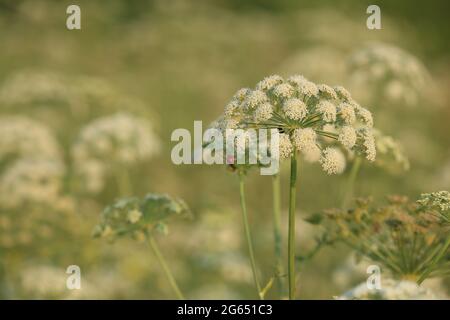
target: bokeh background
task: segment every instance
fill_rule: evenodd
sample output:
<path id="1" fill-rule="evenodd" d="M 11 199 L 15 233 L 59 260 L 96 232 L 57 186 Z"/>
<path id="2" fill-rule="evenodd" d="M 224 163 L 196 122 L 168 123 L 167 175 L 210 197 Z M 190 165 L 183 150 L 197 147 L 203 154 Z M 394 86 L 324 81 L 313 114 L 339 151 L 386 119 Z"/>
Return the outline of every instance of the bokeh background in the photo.
<path id="1" fill-rule="evenodd" d="M 177 166 L 171 163 L 171 133 L 176 128 L 193 129 L 193 120 L 202 120 L 205 125 L 217 118 L 236 90 L 242 87 L 252 87 L 265 76 L 276 73 L 285 76 L 299 73 L 318 83 L 345 85 L 361 104 L 373 112 L 376 127 L 399 141 L 409 161 L 409 170 L 364 164 L 356 184 L 357 196 L 371 196 L 378 202 L 387 194 L 404 194 L 416 199 L 420 193 L 450 188 L 450 74 L 448 1 L 381 1 L 382 30 L 368 30 L 366 25 L 368 1 L 227 0 L 75 1 L 81 8 L 82 30 L 66 30 L 66 7 L 74 1 L 0 0 L 0 249 L 0 298 L 87 298 L 166 299 L 174 297 L 159 266 L 146 243 L 124 238 L 113 243 L 91 238 L 91 233 L 104 207 L 126 193 L 142 196 L 149 192 L 165 193 L 183 198 L 191 208 L 194 219 L 170 223 L 168 235 L 157 239 L 187 298 L 229 299 L 255 298 L 241 223 L 237 176 L 222 166 L 191 165 Z M 313 259 L 300 263 L 299 298 L 330 299 L 366 279 L 365 267 L 356 265 L 349 251 L 338 246 L 324 249 Z M 249 211 L 260 273 L 266 281 L 273 273 L 274 266 L 271 209 L 271 180 L 254 171 L 248 178 Z M 317 165 L 301 164 L 298 197 L 300 218 L 323 209 L 339 206 L 348 172 L 340 176 L 326 176 Z M 112 134 L 132 132 L 138 143 L 114 146 L 125 153 L 120 155 L 103 153 L 101 161 L 89 154 L 75 151 L 84 138 L 95 144 L 102 137 L 101 128 Z M 386 48 L 387 58 L 412 63 L 390 76 L 383 61 L 355 66 L 356 54 L 374 46 Z M 297 244 L 300 253 L 311 249 L 320 230 L 299 220 Z M 65 286 L 66 267 L 73 264 L 80 266 L 82 273 L 82 290 L 68 291 Z M 450 285 L 444 280 L 433 280 L 428 284 L 445 296 Z M 288 170 L 282 170 L 283 204 L 287 203 Z M 118 171 L 129 176 L 128 188 L 122 188 Z"/>

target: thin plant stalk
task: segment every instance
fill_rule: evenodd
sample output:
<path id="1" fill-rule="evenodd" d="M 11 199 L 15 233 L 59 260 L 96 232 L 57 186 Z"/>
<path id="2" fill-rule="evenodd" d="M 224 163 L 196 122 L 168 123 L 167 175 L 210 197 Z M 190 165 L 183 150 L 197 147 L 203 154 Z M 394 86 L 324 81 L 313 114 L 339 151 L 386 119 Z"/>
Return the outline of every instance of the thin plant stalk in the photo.
<path id="1" fill-rule="evenodd" d="M 354 161 L 353 162 L 350 173 L 348 177 L 344 191 L 344 195 L 342 199 L 342 202 L 341 207 L 344 208 L 348 205 L 351 199 L 354 195 L 354 188 L 356 179 L 360 170 L 362 161 L 361 157 L 357 156 L 356 156 Z"/>
<path id="2" fill-rule="evenodd" d="M 432 264 L 429 267 L 420 277 L 417 282 L 418 282 L 419 286 L 434 270 L 433 269 L 436 264 L 439 263 L 446 253 L 448 249 L 450 246 L 450 238 L 449 236 L 439 252 L 438 253 L 433 260 Z"/>
<path id="3" fill-rule="evenodd" d="M 288 268 L 289 290 L 289 299 L 291 300 L 295 299 L 296 287 L 295 252 L 295 221 L 296 199 L 296 191 L 297 169 L 297 156 L 295 151 L 291 157 L 290 185 L 289 198 L 289 212 L 288 245 Z"/>
<path id="4" fill-rule="evenodd" d="M 149 243 L 152 249 L 160 264 L 163 269 L 168 280 L 178 299 L 183 300 L 185 300 L 185 298 L 178 286 L 176 281 L 162 254 L 160 251 L 158 246 L 153 236 L 149 235 L 148 236 Z"/>
<path id="5" fill-rule="evenodd" d="M 273 205 L 273 215 L 274 249 L 275 260 L 276 274 L 277 284 L 279 296 L 282 297 L 285 291 L 283 278 L 284 270 L 282 258 L 282 243 L 281 220 L 281 193 L 280 178 L 279 174 L 275 174 L 272 179 Z"/>
<path id="6" fill-rule="evenodd" d="M 248 248 L 251 265 L 254 281 L 254 283 L 258 292 L 258 297 L 262 300 L 263 298 L 261 294 L 261 286 L 259 280 L 258 280 L 256 264 L 255 260 L 252 240 L 250 228 L 248 218 L 246 206 L 245 192 L 244 183 L 244 174 L 239 172 L 239 180 L 240 198 L 243 220 L 243 221 Z"/>

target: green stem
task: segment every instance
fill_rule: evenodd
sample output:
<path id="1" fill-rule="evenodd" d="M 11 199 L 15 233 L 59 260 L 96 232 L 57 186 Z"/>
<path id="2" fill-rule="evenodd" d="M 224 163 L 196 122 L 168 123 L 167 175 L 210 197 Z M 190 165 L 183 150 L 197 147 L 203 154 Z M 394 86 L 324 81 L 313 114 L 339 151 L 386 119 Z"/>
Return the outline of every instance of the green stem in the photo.
<path id="1" fill-rule="evenodd" d="M 148 237 L 149 241 L 149 243 L 152 249 L 163 269 L 167 277 L 172 288 L 175 292 L 177 296 L 177 298 L 181 300 L 185 300 L 185 298 L 179 288 L 174 277 L 167 264 L 159 249 L 159 248 L 153 236 L 149 235 Z"/>
<path id="2" fill-rule="evenodd" d="M 354 195 L 354 188 L 355 182 L 361 166 L 362 160 L 360 157 L 356 156 L 351 168 L 350 174 L 349 174 L 344 193 L 342 200 L 341 208 L 345 208 L 347 206 Z"/>
<path id="3" fill-rule="evenodd" d="M 276 276 L 279 295 L 281 298 L 284 294 L 284 282 L 282 278 L 284 271 L 282 259 L 282 243 L 281 220 L 281 197 L 280 178 L 279 174 L 275 174 L 272 179 L 273 193 L 273 207 L 274 247 L 276 270 Z"/>
<path id="4" fill-rule="evenodd" d="M 442 248 L 433 260 L 431 264 L 427 269 L 420 277 L 418 281 L 419 286 L 434 270 L 435 265 L 440 262 L 443 257 L 444 257 L 450 246 L 450 237 L 448 237 Z"/>
<path id="5" fill-rule="evenodd" d="M 296 283 L 295 274 L 295 217 L 296 195 L 297 166 L 296 152 L 294 152 L 291 158 L 290 188 L 289 197 L 289 219 L 288 242 L 288 267 L 289 289 L 289 299 L 291 300 L 295 299 L 296 288 L 295 287 Z"/>
<path id="6" fill-rule="evenodd" d="M 261 287 L 257 275 L 256 263 L 255 260 L 252 240 L 250 228 L 249 224 L 248 219 L 245 196 L 244 179 L 244 174 L 240 172 L 239 175 L 240 197 L 241 206 L 244 226 L 248 248 L 251 265 L 254 281 L 254 283 L 258 292 L 258 295 L 261 300 L 264 298 L 261 295 Z"/>

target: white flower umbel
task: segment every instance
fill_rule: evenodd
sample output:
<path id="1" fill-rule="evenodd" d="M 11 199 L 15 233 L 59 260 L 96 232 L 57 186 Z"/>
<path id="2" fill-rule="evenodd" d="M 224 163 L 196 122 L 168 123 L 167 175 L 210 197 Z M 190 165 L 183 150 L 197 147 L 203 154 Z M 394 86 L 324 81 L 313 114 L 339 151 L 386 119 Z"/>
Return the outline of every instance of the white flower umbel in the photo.
<path id="1" fill-rule="evenodd" d="M 33 204 L 43 204 L 51 206 L 59 201 L 62 183 L 62 179 L 65 172 L 64 166 L 58 161 L 53 160 L 25 158 L 17 161 L 6 170 L 0 178 L 0 198 L 1 206 L 9 208 L 15 208 L 22 205 Z"/>
<path id="2" fill-rule="evenodd" d="M 350 71 L 351 79 L 360 90 L 368 93 L 372 100 L 379 99 L 386 101 L 394 102 L 393 106 L 401 105 L 412 106 L 418 106 L 419 99 L 425 95 L 430 88 L 431 78 L 425 66 L 415 57 L 409 53 L 397 47 L 381 43 L 372 43 L 354 51 L 348 62 L 348 68 Z"/>
<path id="3" fill-rule="evenodd" d="M 118 113 L 113 115 L 100 118 L 87 125 L 81 130 L 75 143 L 72 148 L 72 156 L 77 167 L 77 171 L 82 174 L 95 172 L 93 178 L 98 179 L 115 168 L 123 168 L 152 158 L 159 152 L 160 146 L 159 140 L 155 134 L 152 126 L 150 122 L 146 120 L 127 113 Z M 88 182 L 87 185 L 103 186 L 100 182 L 92 183 Z M 89 181 L 90 176 L 83 177 Z M 100 190 L 88 190 L 94 192 Z"/>
<path id="4" fill-rule="evenodd" d="M 15 158 L 34 157 L 55 159 L 61 157 L 61 151 L 57 141 L 50 130 L 44 125 L 27 117 L 19 116 L 5 116 L 0 118 L 0 158 L 4 159 L 9 158 Z"/>
<path id="5" fill-rule="evenodd" d="M 277 74 L 266 78 L 257 85 L 255 90 L 245 88 L 238 91 L 225 108 L 223 124 L 223 128 L 277 128 L 291 139 L 291 143 L 300 154 L 306 161 L 317 162 L 320 158 L 321 151 L 337 142 L 350 151 L 363 154 L 370 161 L 374 161 L 376 153 L 375 141 L 370 129 L 373 125 L 373 119 L 371 113 L 356 102 L 348 91 L 341 86 L 332 87 L 325 84 L 317 85 L 300 75 L 294 75 L 285 80 Z M 290 150 L 286 141 L 286 136 L 282 136 L 283 141 L 280 145 L 281 158 L 286 158 L 286 151 Z"/>

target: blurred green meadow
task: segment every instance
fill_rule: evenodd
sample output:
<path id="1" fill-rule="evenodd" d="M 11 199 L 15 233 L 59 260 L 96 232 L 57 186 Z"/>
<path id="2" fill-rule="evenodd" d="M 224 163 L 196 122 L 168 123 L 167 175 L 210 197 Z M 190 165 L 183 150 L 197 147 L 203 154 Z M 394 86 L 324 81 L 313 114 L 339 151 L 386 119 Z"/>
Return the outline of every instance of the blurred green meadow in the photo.
<path id="1" fill-rule="evenodd" d="M 450 78 L 449 23 L 445 1 L 380 1 L 382 30 L 369 30 L 366 26 L 368 1 L 171 0 L 137 1 L 76 1 L 81 9 L 81 30 L 66 30 L 66 8 L 72 1 L 0 0 L 0 299 L 169 299 L 174 297 L 161 268 L 145 241 L 121 239 L 112 243 L 92 238 L 92 231 L 98 222 L 103 209 L 121 196 L 166 193 L 185 200 L 193 217 L 168 224 L 167 235 L 158 236 L 157 241 L 185 296 L 190 299 L 256 299 L 241 218 L 237 176 L 223 165 L 174 165 L 171 160 L 171 133 L 177 128 L 193 129 L 194 120 L 202 120 L 205 127 L 222 113 L 224 107 L 239 88 L 252 87 L 267 75 L 278 74 L 284 77 L 300 73 L 314 82 L 345 86 L 359 102 L 373 113 L 376 128 L 397 141 L 405 158 L 395 157 L 372 164 L 364 162 L 355 185 L 355 196 L 371 196 L 377 204 L 390 194 L 402 194 L 416 200 L 421 193 L 450 189 Z M 367 279 L 365 266 L 357 263 L 349 250 L 340 245 L 323 249 L 311 259 L 299 262 L 298 297 L 302 299 L 331 299 Z M 299 167 L 297 248 L 300 255 L 313 250 L 320 229 L 301 219 L 324 209 L 340 206 L 351 166 L 341 175 L 329 176 L 322 172 L 320 165 L 301 162 Z M 266 281 L 274 273 L 271 178 L 253 170 L 247 180 L 248 208 L 259 271 Z M 283 242 L 287 241 L 288 164 L 282 164 Z M 66 267 L 77 264 L 81 269 L 83 287 L 79 290 L 66 290 Z M 425 282 L 444 297 L 449 294 L 450 280 L 438 279 Z M 410 61 L 408 72 L 388 73 L 391 55 L 398 61 Z M 104 134 L 116 135 L 121 142 L 113 146 L 103 144 Z M 386 60 L 370 57 L 374 47 L 379 48 Z M 266 297 L 276 298 L 276 290 L 270 290 Z M 361 64 L 361 56 L 370 60 Z"/>

